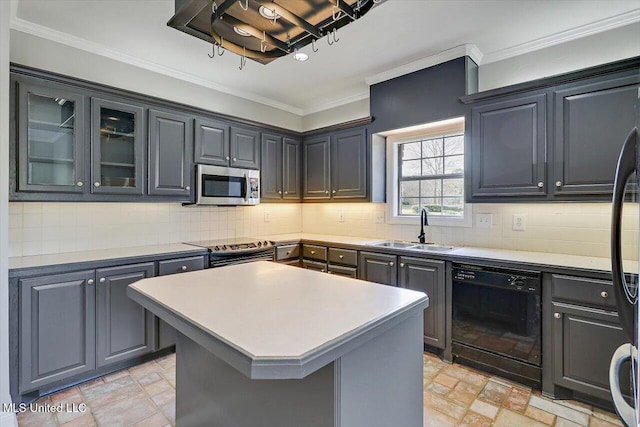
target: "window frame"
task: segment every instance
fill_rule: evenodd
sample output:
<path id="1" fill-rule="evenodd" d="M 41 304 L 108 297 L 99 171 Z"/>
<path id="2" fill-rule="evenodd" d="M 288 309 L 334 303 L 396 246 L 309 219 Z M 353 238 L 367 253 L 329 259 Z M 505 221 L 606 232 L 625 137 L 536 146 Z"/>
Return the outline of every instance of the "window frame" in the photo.
<path id="1" fill-rule="evenodd" d="M 401 169 L 400 144 L 460 135 L 465 136 L 464 117 L 441 122 L 435 123 L 427 129 L 419 129 L 407 131 L 399 131 L 386 134 L 387 158 L 387 223 L 394 224 L 414 225 L 419 223 L 419 214 L 413 215 L 399 215 L 400 195 L 400 175 Z M 472 227 L 472 205 L 464 202 L 464 185 L 463 187 L 463 213 L 462 217 L 431 215 L 429 219 L 429 224 L 435 226 Z M 446 178 L 464 178 L 464 171 L 462 174 L 448 175 L 441 175 L 425 178 L 436 180 Z M 416 176 L 416 178 L 402 181 L 416 181 L 425 180 L 424 176 Z M 468 155 L 465 150 L 464 156 Z"/>

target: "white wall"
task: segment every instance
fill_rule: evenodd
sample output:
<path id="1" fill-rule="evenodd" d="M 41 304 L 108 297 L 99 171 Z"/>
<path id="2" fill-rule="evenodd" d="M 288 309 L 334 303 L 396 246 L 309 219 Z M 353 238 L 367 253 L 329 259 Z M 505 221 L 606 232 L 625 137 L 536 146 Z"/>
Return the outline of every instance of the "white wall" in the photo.
<path id="1" fill-rule="evenodd" d="M 302 130 L 302 118 L 298 115 L 227 94 L 111 59 L 11 29 L 11 61 L 18 64 L 25 65 L 108 85 L 202 108 L 211 111 L 256 121 L 297 131 Z"/>
<path id="2" fill-rule="evenodd" d="M 370 116 L 370 107 L 369 98 L 360 100 L 334 108 L 303 116 L 303 131 L 308 131 L 332 125 L 337 123 L 341 123 Z"/>
<path id="3" fill-rule="evenodd" d="M 484 64 L 479 67 L 479 87 L 481 91 L 573 71 L 640 55 L 640 22 L 603 32 L 525 54 L 500 61 Z"/>
<path id="4" fill-rule="evenodd" d="M 8 154 L 9 138 L 9 57 L 10 53 L 9 38 L 10 1 L 0 1 L 0 404 L 12 402 L 9 391 L 9 372 L 8 307 L 8 212 L 8 168 L 9 158 Z M 18 425 L 13 413 L 0 412 L 0 426 L 7 426 Z"/>

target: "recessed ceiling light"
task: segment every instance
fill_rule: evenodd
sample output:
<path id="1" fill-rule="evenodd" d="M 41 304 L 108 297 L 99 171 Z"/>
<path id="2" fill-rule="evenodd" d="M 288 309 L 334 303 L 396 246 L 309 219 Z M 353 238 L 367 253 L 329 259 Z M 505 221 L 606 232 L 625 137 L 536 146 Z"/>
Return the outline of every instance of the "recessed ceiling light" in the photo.
<path id="1" fill-rule="evenodd" d="M 248 32 L 244 30 L 234 26 L 234 31 L 238 34 L 244 37 L 247 37 L 252 35 Z"/>
<path id="2" fill-rule="evenodd" d="M 297 61 L 302 61 L 300 62 L 306 61 L 310 58 L 309 57 L 306 53 L 300 52 L 295 52 L 293 55 L 293 59 L 294 59 Z"/>
<path id="3" fill-rule="evenodd" d="M 276 13 L 274 9 L 270 9 L 265 7 L 266 6 L 260 6 L 259 11 L 260 15 L 265 18 L 271 20 L 277 19 L 281 16 L 280 15 Z"/>

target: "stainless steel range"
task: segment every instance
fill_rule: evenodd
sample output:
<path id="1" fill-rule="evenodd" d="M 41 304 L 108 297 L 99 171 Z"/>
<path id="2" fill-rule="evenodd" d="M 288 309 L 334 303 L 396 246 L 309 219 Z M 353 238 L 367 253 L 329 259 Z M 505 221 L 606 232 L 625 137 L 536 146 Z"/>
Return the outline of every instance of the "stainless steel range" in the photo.
<path id="1" fill-rule="evenodd" d="M 272 261 L 274 254 L 274 243 L 267 240 L 260 240 L 252 238 L 231 238 L 227 239 L 193 242 L 189 242 L 186 244 L 207 248 L 210 250 L 210 268 L 262 260 Z"/>

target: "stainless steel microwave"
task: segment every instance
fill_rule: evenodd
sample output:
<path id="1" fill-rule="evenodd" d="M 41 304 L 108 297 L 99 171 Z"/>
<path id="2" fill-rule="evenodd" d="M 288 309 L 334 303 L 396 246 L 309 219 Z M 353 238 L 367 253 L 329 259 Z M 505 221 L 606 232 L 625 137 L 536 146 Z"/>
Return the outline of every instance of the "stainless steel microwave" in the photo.
<path id="1" fill-rule="evenodd" d="M 197 165 L 196 187 L 197 191 L 196 200 L 196 205 L 257 205 L 260 201 L 260 172 L 255 170 L 204 165 Z"/>

